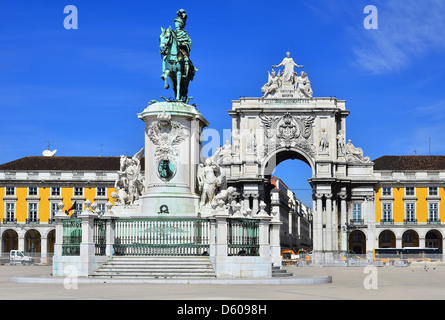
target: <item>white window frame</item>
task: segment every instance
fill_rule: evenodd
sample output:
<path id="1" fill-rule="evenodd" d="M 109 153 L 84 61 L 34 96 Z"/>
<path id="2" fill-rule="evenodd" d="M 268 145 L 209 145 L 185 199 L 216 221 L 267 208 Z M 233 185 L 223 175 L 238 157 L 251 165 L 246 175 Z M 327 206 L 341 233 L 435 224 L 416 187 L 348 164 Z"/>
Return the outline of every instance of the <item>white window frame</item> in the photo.
<path id="1" fill-rule="evenodd" d="M 437 186 L 429 186 L 428 189 L 428 196 L 433 196 L 431 197 L 439 196 L 439 191 Z M 433 193 L 432 190 L 435 190 Z"/>
<path id="2" fill-rule="evenodd" d="M 28 186 L 28 196 L 39 196 L 39 188 L 36 186 Z M 31 194 L 31 188 L 35 188 L 36 194 Z"/>
<path id="3" fill-rule="evenodd" d="M 413 186 L 408 186 L 406 187 L 405 188 L 405 196 L 410 197 L 416 196 L 416 188 Z M 413 194 L 408 194 L 408 188 L 412 188 Z"/>
<path id="4" fill-rule="evenodd" d="M 5 201 L 5 208 L 4 217 L 4 221 L 9 222 L 13 222 L 16 218 L 16 202 L 14 201 Z M 12 211 L 12 216 L 9 216 L 11 215 L 7 213 L 9 213 L 11 209 L 9 208 L 7 208 L 11 205 L 13 206 Z"/>
<path id="5" fill-rule="evenodd" d="M 105 187 L 96 187 L 96 196 L 99 197 L 103 197 L 107 195 L 107 188 Z M 99 194 L 99 189 L 103 189 L 103 194 Z"/>
<path id="6" fill-rule="evenodd" d="M 73 195 L 74 197 L 79 196 L 84 196 L 84 187 L 73 187 Z M 81 194 L 77 194 L 75 193 L 79 190 L 81 190 Z"/>
<path id="7" fill-rule="evenodd" d="M 73 208 L 73 214 L 76 213 L 77 215 L 77 216 L 81 214 L 83 212 L 84 208 L 84 201 L 78 201 L 76 202 L 76 206 L 77 207 Z"/>
<path id="8" fill-rule="evenodd" d="M 58 206 L 58 202 L 53 201 L 51 202 L 50 203 L 50 215 L 49 219 L 51 220 L 54 219 L 55 214 L 57 213 L 59 209 Z"/>
<path id="9" fill-rule="evenodd" d="M 30 201 L 32 202 L 28 202 L 27 207 L 27 218 L 28 220 L 33 222 L 37 222 L 39 218 L 39 203 L 34 201 Z M 34 212 L 34 208 L 31 212 L 31 206 L 35 206 L 35 214 Z"/>
<path id="10" fill-rule="evenodd" d="M 51 187 L 51 191 L 50 195 L 54 197 L 58 197 L 61 196 L 61 187 L 57 186 L 53 186 Z M 57 190 L 59 192 L 54 192 Z"/>
<path id="11" fill-rule="evenodd" d="M 356 202 L 354 203 L 352 203 L 352 215 L 353 221 L 357 222 L 362 220 L 362 203 Z M 358 212 L 358 217 L 357 215 Z"/>
<path id="12" fill-rule="evenodd" d="M 16 194 L 16 187 L 14 186 L 6 186 L 5 189 L 5 196 L 15 196 Z M 10 191 L 12 188 L 13 193 L 12 191 L 12 194 L 8 193 L 9 189 Z"/>
<path id="13" fill-rule="evenodd" d="M 384 186 L 386 187 L 382 187 L 382 196 L 384 196 L 388 197 L 392 196 L 392 189 L 394 188 L 390 187 L 388 187 Z M 384 194 L 388 191 L 384 189 L 389 189 L 389 194 Z"/>
<path id="14" fill-rule="evenodd" d="M 101 216 L 102 215 L 106 213 L 106 203 L 104 202 L 97 202 L 97 208 L 99 208 Z"/>
<path id="15" fill-rule="evenodd" d="M 409 201 L 411 202 L 405 202 L 405 220 L 409 222 L 413 222 L 416 221 L 416 202 L 415 202 Z M 408 208 L 411 207 L 412 205 L 412 208 Z M 412 214 L 410 213 L 411 211 L 412 213 Z M 412 215 L 411 217 L 409 216 Z"/>
<path id="16" fill-rule="evenodd" d="M 393 218 L 392 202 L 383 202 L 382 205 L 382 212 L 381 221 L 387 222 L 391 222 Z"/>
<path id="17" fill-rule="evenodd" d="M 429 201 L 428 204 L 428 221 L 436 222 L 440 220 L 439 203 L 438 201 Z M 432 212 L 435 212 L 435 217 L 432 217 Z M 433 205 L 437 208 L 431 208 L 431 207 Z"/>

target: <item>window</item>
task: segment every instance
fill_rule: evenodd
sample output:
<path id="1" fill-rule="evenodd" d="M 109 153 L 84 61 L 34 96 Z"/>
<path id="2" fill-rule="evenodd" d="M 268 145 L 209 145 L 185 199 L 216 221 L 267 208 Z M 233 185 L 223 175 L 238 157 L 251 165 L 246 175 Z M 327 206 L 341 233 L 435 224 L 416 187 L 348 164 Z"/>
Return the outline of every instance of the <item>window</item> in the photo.
<path id="1" fill-rule="evenodd" d="M 15 203 L 11 202 L 7 202 L 6 205 L 5 221 L 8 222 L 13 222 L 15 219 Z"/>
<path id="2" fill-rule="evenodd" d="M 391 187 L 383 187 L 382 190 L 382 195 L 385 196 L 391 196 Z"/>
<path id="3" fill-rule="evenodd" d="M 382 219 L 384 222 L 388 222 L 392 221 L 392 204 L 390 203 L 384 203 L 383 206 L 382 210 L 383 214 L 382 215 Z"/>
<path id="4" fill-rule="evenodd" d="M 83 196 L 83 187 L 74 187 L 74 196 Z"/>
<path id="5" fill-rule="evenodd" d="M 37 222 L 38 220 L 38 204 L 36 203 L 29 203 L 28 206 L 28 218 L 29 222 Z"/>
<path id="6" fill-rule="evenodd" d="M 428 218 L 430 222 L 438 222 L 439 220 L 438 203 L 434 203 L 429 203 L 428 208 L 429 208 L 428 217 L 430 218 Z"/>
<path id="7" fill-rule="evenodd" d="M 428 195 L 431 196 L 437 196 L 438 194 L 438 188 L 436 187 L 428 187 Z"/>
<path id="8" fill-rule="evenodd" d="M 15 187 L 11 186 L 6 186 L 5 194 L 6 196 L 10 195 L 11 196 L 15 195 Z"/>
<path id="9" fill-rule="evenodd" d="M 82 213 L 83 209 L 83 202 L 77 202 L 73 213 L 74 217 L 76 217 Z"/>
<path id="10" fill-rule="evenodd" d="M 96 192 L 98 197 L 99 196 L 106 196 L 106 188 L 104 187 L 97 187 Z"/>
<path id="11" fill-rule="evenodd" d="M 51 196 L 60 196 L 61 194 L 60 187 L 51 187 Z"/>
<path id="12" fill-rule="evenodd" d="M 102 215 L 106 213 L 106 204 L 104 203 L 98 203 L 98 208 L 100 211 L 100 215 Z"/>
<path id="13" fill-rule="evenodd" d="M 50 219 L 54 219 L 54 216 L 57 214 L 58 210 L 58 204 L 56 202 L 52 202 L 51 204 L 50 211 L 51 209 L 51 214 Z"/>
<path id="14" fill-rule="evenodd" d="M 405 195 L 408 196 L 415 196 L 415 188 L 413 187 L 406 187 L 405 190 Z"/>
<path id="15" fill-rule="evenodd" d="M 415 220 L 415 203 L 406 203 L 405 208 L 405 218 L 407 222 L 414 222 Z"/>
<path id="16" fill-rule="evenodd" d="M 353 203 L 353 221 L 356 222 L 360 222 L 361 220 L 361 203 Z"/>
<path id="17" fill-rule="evenodd" d="M 31 196 L 37 196 L 38 194 L 38 188 L 34 186 L 30 186 L 32 187 L 28 187 L 28 195 Z"/>

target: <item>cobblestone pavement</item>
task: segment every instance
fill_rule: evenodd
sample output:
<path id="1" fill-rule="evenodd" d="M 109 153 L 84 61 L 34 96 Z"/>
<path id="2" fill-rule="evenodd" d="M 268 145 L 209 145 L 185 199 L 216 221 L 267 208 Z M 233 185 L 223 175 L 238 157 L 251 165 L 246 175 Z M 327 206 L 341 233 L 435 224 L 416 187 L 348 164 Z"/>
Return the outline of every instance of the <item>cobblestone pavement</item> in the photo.
<path id="1" fill-rule="evenodd" d="M 375 267 L 371 268 L 359 267 L 307 267 L 303 268 L 287 267 L 287 269 L 297 275 L 320 276 L 332 276 L 332 283 L 304 285 L 268 285 L 252 284 L 246 285 L 226 284 L 222 285 L 196 284 L 156 284 L 144 283 L 140 284 L 96 283 L 78 283 L 77 288 L 70 282 L 67 287 L 62 283 L 21 283 L 10 281 L 11 277 L 50 277 L 52 266 L 12 266 L 6 265 L 0 266 L 0 288 L 3 300 L 28 300 L 37 299 L 41 300 L 82 299 L 163 300 L 233 300 L 237 299 L 248 300 L 316 300 L 349 299 L 353 300 L 384 299 L 423 299 L 428 300 L 445 299 L 445 264 L 436 264 L 414 263 L 407 267 Z"/>

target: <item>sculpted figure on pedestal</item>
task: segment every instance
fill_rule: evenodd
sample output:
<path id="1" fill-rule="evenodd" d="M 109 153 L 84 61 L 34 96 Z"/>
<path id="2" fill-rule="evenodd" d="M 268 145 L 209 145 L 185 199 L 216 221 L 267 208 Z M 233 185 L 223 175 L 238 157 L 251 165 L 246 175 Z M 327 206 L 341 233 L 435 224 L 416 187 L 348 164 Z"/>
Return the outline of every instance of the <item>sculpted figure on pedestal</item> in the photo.
<path id="1" fill-rule="evenodd" d="M 257 148 L 256 136 L 252 129 L 249 129 L 251 130 L 247 133 L 246 142 L 246 154 L 256 154 Z"/>
<path id="2" fill-rule="evenodd" d="M 228 187 L 227 189 L 223 190 L 220 191 L 214 198 L 214 202 L 217 203 L 221 200 L 225 202 L 227 205 L 227 203 L 236 191 L 234 187 Z"/>
<path id="3" fill-rule="evenodd" d="M 303 71 L 301 71 L 301 74 L 298 78 L 298 90 L 301 95 L 305 97 L 312 97 L 313 93 L 307 73 L 306 73 Z"/>
<path id="4" fill-rule="evenodd" d="M 238 157 L 240 154 L 240 137 L 239 133 L 237 129 L 234 129 L 232 135 L 232 144 L 233 142 L 232 151 L 232 156 L 234 157 Z"/>
<path id="5" fill-rule="evenodd" d="M 262 88 L 263 98 L 267 97 L 270 94 L 272 94 L 276 92 L 281 85 L 281 78 L 280 74 L 277 75 L 275 71 L 273 69 L 271 73 L 269 73 L 269 77 L 268 81 Z"/>
<path id="6" fill-rule="evenodd" d="M 273 67 L 271 68 L 276 68 L 281 66 L 285 67 L 282 75 L 282 79 L 283 83 L 289 83 L 294 84 L 296 83 L 295 78 L 298 77 L 297 73 L 293 72 L 295 67 L 304 68 L 304 66 L 301 66 L 295 63 L 293 59 L 290 56 L 290 52 L 286 52 L 287 57 L 284 58 L 282 62 L 278 65 L 271 66 Z"/>
<path id="7" fill-rule="evenodd" d="M 221 147 L 221 161 L 224 163 L 230 163 L 232 160 L 232 145 L 231 145 L 229 140 L 226 140 L 225 144 Z"/>
<path id="8" fill-rule="evenodd" d="M 184 29 L 187 19 L 187 13 L 182 9 L 180 9 L 175 20 L 175 31 L 170 27 L 166 29 L 161 28 L 160 43 L 160 52 L 163 58 L 163 71 L 161 78 L 164 82 L 165 89 L 169 89 L 169 85 L 166 79 L 170 78 L 175 96 L 174 101 L 181 101 L 185 103 L 188 103 L 191 97 L 188 97 L 188 90 L 189 82 L 192 81 L 197 70 L 190 59 L 190 54 L 192 42 L 188 34 Z"/>
<path id="9" fill-rule="evenodd" d="M 305 66 L 296 64 L 290 56 L 290 52 L 286 52 L 287 56 L 279 65 L 273 65 L 272 68 L 284 67 L 283 71 L 279 70 L 278 75 L 274 69 L 269 73 L 268 82 L 261 88 L 263 95 L 262 99 L 272 95 L 278 94 L 277 97 L 293 97 L 307 99 L 313 97 L 313 91 L 307 74 L 302 70 L 300 76 L 294 70 L 295 67 L 302 68 Z"/>
<path id="10" fill-rule="evenodd" d="M 337 150 L 338 156 L 344 156 L 346 151 L 344 132 L 343 130 L 339 130 L 339 132 L 337 136 Z"/>
<path id="11" fill-rule="evenodd" d="M 212 203 L 219 187 L 222 185 L 223 181 L 224 175 L 221 174 L 221 170 L 218 164 L 215 163 L 212 158 L 208 158 L 205 160 L 205 164 L 199 164 L 198 171 L 198 188 L 201 196 L 200 199 L 200 206 L 208 205 Z"/>
<path id="12" fill-rule="evenodd" d="M 325 129 L 322 129 L 320 136 L 320 138 L 319 151 L 323 153 L 328 151 L 329 145 L 327 134 Z"/>
<path id="13" fill-rule="evenodd" d="M 141 169 L 141 159 L 145 149 L 143 148 L 138 152 L 130 159 L 125 156 L 121 156 L 120 161 L 120 170 L 118 171 L 119 177 L 115 182 L 115 189 L 117 192 L 113 193 L 112 196 L 116 201 L 117 199 L 119 205 L 137 205 L 139 198 L 143 193 L 144 187 L 143 179 L 139 177 Z"/>
<path id="14" fill-rule="evenodd" d="M 350 162 L 370 163 L 370 159 L 369 157 L 365 157 L 364 158 L 362 149 L 357 147 L 357 148 L 352 144 L 350 139 L 349 138 L 348 142 L 345 147 L 346 153 L 346 160 Z"/>

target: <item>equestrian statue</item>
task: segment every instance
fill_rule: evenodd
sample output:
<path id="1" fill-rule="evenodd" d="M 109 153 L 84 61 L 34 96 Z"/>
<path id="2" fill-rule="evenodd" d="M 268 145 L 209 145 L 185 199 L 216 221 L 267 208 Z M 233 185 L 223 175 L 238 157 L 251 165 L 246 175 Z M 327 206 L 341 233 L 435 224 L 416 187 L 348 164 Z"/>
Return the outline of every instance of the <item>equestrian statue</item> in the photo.
<path id="1" fill-rule="evenodd" d="M 167 89 L 170 87 L 167 80 L 169 77 L 171 82 L 175 97 L 174 101 L 188 103 L 192 97 L 188 97 L 188 89 L 189 83 L 194 77 L 195 73 L 197 70 L 190 59 L 190 52 L 192 43 L 190 37 L 184 29 L 186 24 L 187 16 L 186 12 L 182 8 L 177 12 L 177 16 L 174 21 L 176 30 L 172 30 L 171 26 L 165 29 L 161 27 L 160 44 L 160 51 L 163 61 L 163 70 L 161 78 L 164 82 L 164 88 Z"/>

